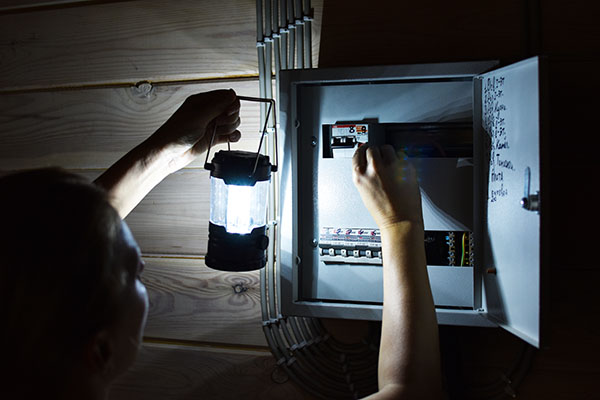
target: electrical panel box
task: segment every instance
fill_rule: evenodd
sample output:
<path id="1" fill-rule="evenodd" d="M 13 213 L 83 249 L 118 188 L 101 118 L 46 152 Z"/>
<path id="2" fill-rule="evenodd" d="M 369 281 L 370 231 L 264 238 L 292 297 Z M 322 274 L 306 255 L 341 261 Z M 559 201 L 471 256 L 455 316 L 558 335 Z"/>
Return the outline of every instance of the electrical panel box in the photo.
<path id="1" fill-rule="evenodd" d="M 279 301 L 284 315 L 381 320 L 383 292 L 380 232 L 364 205 L 352 181 L 351 161 L 356 148 L 365 142 L 374 145 L 389 144 L 405 152 L 417 170 L 422 198 L 427 266 L 439 324 L 504 327 L 533 345 L 539 346 L 543 292 L 543 245 L 541 186 L 542 156 L 541 133 L 544 128 L 544 63 L 538 58 L 533 58 L 495 70 L 497 62 L 478 62 L 351 68 L 282 71 L 280 81 L 280 126 L 283 137 L 280 176 L 278 257 Z"/>

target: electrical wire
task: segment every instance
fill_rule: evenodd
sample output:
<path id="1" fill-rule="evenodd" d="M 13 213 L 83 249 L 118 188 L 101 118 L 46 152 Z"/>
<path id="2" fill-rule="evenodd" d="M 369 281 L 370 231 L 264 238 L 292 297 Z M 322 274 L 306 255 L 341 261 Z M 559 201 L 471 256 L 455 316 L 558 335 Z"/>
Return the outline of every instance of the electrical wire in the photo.
<path id="1" fill-rule="evenodd" d="M 278 288 L 281 273 L 276 261 L 276 249 L 273 245 L 277 228 L 275 221 L 277 206 L 277 174 L 275 174 L 270 197 L 269 218 L 272 222 L 268 229 L 270 244 L 267 266 L 260 271 L 261 297 L 261 311 L 264 333 L 270 349 L 276 360 L 276 371 L 283 373 L 316 398 L 327 399 L 354 399 L 365 396 L 377 390 L 377 352 L 379 340 L 378 335 L 371 335 L 361 343 L 350 345 L 338 342 L 325 330 L 318 319 L 280 315 L 279 311 Z M 273 76 L 279 88 L 279 72 L 284 69 L 312 67 L 311 52 L 311 30 L 312 12 L 309 0 L 257 0 L 257 52 L 259 59 L 259 98 L 237 97 L 247 100 L 261 101 L 261 124 L 263 128 L 260 145 L 267 136 L 266 148 L 269 155 L 275 154 L 277 166 L 277 110 L 273 104 L 271 90 Z M 266 135 L 273 130 L 274 135 Z"/>
<path id="2" fill-rule="evenodd" d="M 491 383 L 482 385 L 469 387 L 466 394 L 469 399 L 494 400 L 500 400 L 517 397 L 516 389 L 521 383 L 529 371 L 535 354 L 535 348 L 525 342 L 523 342 L 519 353 L 508 370 L 500 374 L 499 378 Z"/>
<path id="3" fill-rule="evenodd" d="M 460 266 L 464 266 L 465 256 L 465 243 L 467 234 L 465 231 L 462 236 L 462 250 L 461 261 Z"/>

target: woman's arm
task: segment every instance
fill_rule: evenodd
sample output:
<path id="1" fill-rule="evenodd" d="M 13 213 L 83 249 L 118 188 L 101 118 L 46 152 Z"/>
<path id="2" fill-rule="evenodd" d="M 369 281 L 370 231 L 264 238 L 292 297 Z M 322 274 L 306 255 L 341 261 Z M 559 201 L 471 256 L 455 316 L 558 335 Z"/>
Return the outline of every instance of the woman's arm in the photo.
<path id="1" fill-rule="evenodd" d="M 442 397 L 438 331 L 434 306 L 426 266 L 424 243 L 424 230 L 420 194 L 414 169 L 404 158 L 398 158 L 393 148 L 387 145 L 380 148 L 369 148 L 363 146 L 357 150 L 353 160 L 353 177 L 363 201 L 380 228 L 382 241 L 384 293 L 382 328 L 378 371 L 379 391 L 368 399 L 438 399 Z"/>
<path id="2" fill-rule="evenodd" d="M 96 179 L 95 183 L 105 189 L 108 193 L 112 204 L 123 218 L 159 183 L 168 175 L 186 166 L 200 154 L 207 150 L 213 133 L 216 128 L 215 144 L 228 141 L 235 142 L 239 140 L 240 132 L 236 130 L 240 123 L 239 114 L 240 105 L 233 90 L 218 90 L 189 96 L 181 107 L 151 136 L 124 156 Z"/>

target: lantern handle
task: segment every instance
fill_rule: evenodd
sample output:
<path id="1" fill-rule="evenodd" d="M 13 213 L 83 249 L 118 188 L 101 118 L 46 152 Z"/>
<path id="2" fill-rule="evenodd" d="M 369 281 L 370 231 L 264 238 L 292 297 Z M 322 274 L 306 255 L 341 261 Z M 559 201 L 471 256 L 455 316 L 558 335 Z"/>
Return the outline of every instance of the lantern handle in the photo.
<path id="1" fill-rule="evenodd" d="M 271 111 L 275 106 L 275 99 L 244 96 L 237 96 L 237 99 L 247 101 L 266 103 L 270 103 L 268 107 L 264 125 L 262 131 L 261 137 L 258 148 L 253 170 L 252 175 L 256 172 L 261 148 L 266 131 L 269 118 Z M 278 154 L 277 129 L 276 112 L 273 112 L 275 145 L 275 165 L 271 165 L 271 171 L 275 173 L 278 169 Z M 217 127 L 215 123 L 213 132 L 207 153 L 204 166 L 205 169 L 212 170 L 212 165 L 208 163 L 208 157 L 216 135 Z"/>
<path id="2" fill-rule="evenodd" d="M 275 106 L 275 99 L 253 97 L 243 96 L 237 96 L 238 100 L 251 101 L 256 102 L 269 103 L 269 107 L 268 107 L 264 125 L 262 131 L 261 137 L 258 148 L 254 168 L 252 174 L 256 172 L 257 167 L 261 148 L 266 131 L 269 118 L 271 111 Z M 277 132 L 277 128 L 276 113 L 277 112 L 273 111 L 275 146 L 275 165 L 271 165 L 271 171 L 276 172 L 278 168 L 278 153 Z"/>
<path id="3" fill-rule="evenodd" d="M 217 129 L 217 125 L 218 124 L 214 123 L 213 133 L 212 134 L 208 149 L 207 149 L 205 161 L 204 165 L 204 169 L 213 171 L 213 165 L 210 163 L 208 163 L 209 154 L 213 144 Z"/>

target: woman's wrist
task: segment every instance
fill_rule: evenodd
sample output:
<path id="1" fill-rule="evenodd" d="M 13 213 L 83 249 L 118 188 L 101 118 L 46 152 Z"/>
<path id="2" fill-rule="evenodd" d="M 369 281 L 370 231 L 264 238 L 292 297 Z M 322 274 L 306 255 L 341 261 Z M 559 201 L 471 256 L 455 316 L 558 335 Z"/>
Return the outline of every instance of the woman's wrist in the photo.
<path id="1" fill-rule="evenodd" d="M 422 219 L 420 220 L 405 220 L 384 224 L 380 226 L 380 231 L 382 236 L 393 236 L 407 234 L 411 233 L 416 232 L 420 233 L 424 231 L 424 227 Z"/>
<path id="2" fill-rule="evenodd" d="M 135 155 L 147 169 L 151 169 L 154 173 L 158 173 L 164 177 L 180 169 L 193 160 L 191 156 L 187 157 L 190 150 L 190 146 L 176 143 L 168 143 L 155 140 L 152 136 L 140 144 L 134 151 Z"/>

